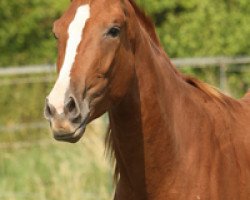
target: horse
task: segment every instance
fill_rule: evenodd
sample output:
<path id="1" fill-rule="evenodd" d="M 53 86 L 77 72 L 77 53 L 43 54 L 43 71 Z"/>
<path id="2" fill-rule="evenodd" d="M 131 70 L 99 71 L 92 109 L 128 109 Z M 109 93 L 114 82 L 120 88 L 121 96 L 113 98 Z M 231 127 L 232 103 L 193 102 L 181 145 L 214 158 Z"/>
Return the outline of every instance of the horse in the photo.
<path id="1" fill-rule="evenodd" d="M 246 94 L 242 99 L 237 100 L 224 94 L 218 90 L 199 80 L 185 75 L 178 71 L 171 62 L 161 45 L 152 22 L 133 0 L 72 0 L 69 9 L 54 23 L 53 31 L 58 41 L 58 53 L 57 68 L 59 75 L 53 88 L 46 99 L 45 116 L 50 123 L 54 138 L 59 141 L 74 143 L 80 140 L 84 133 L 87 124 L 104 114 L 108 113 L 110 124 L 106 144 L 115 158 L 115 168 L 116 186 L 114 200 L 246 200 L 250 198 L 250 94 Z"/>

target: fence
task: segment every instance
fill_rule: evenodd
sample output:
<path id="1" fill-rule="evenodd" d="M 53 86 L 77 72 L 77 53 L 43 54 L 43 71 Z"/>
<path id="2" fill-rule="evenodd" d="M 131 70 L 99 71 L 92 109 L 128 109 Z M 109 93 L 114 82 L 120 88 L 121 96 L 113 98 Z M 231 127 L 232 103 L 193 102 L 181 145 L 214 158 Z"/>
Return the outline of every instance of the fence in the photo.
<path id="1" fill-rule="evenodd" d="M 177 59 L 173 59 L 173 63 L 178 67 L 183 67 L 187 66 L 198 67 L 217 66 L 220 68 L 220 89 L 225 90 L 226 88 L 227 83 L 226 72 L 229 66 L 232 65 L 243 65 L 250 64 L 250 57 L 238 57 L 234 58 L 226 57 L 218 57 L 214 58 L 191 58 Z"/>
<path id="2" fill-rule="evenodd" d="M 202 68 L 210 66 L 211 67 L 215 67 L 215 66 L 220 68 L 220 88 L 224 91 L 227 80 L 226 82 L 226 72 L 227 70 L 230 65 L 245 65 L 250 64 L 250 57 L 206 57 L 202 58 L 177 58 L 171 59 L 171 60 L 175 66 L 180 68 L 187 67 L 198 68 Z M 35 66 L 31 66 L 13 67 L 0 68 L 0 76 L 13 75 L 33 74 L 46 73 L 54 73 L 55 71 L 55 66 L 53 65 L 39 65 Z M 38 79 L 40 80 L 30 78 L 25 80 L 21 79 L 17 79 L 13 80 L 10 84 L 23 84 L 28 83 L 45 82 L 49 82 L 54 80 L 53 77 L 45 77 L 41 79 Z M 6 85 L 6 83 L 4 82 L 0 82 L 0 86 L 2 85 Z"/>
<path id="3" fill-rule="evenodd" d="M 27 84 L 51 82 L 55 80 L 55 65 L 39 65 L 37 66 L 30 66 L 14 67 L 10 67 L 0 68 L 0 82 L 0 86 L 20 84 Z M 220 75 L 220 89 L 225 90 L 227 83 L 227 78 L 226 73 L 229 68 L 233 65 L 242 66 L 250 65 L 250 57 L 238 57 L 234 58 L 230 57 L 218 57 L 212 58 L 206 57 L 208 58 L 191 58 L 171 59 L 172 62 L 179 68 L 189 67 L 194 68 L 215 67 L 219 67 Z M 37 122 L 33 123 L 21 124 L 16 124 L 12 126 L 0 125 L 0 133 L 5 132 L 15 132 L 21 129 L 40 129 L 48 126 L 44 122 Z M 32 75 L 34 74 L 45 74 L 45 76 L 37 78 L 38 77 L 24 77 L 18 78 L 16 76 L 23 75 Z M 14 76 L 16 77 L 12 79 L 8 80 L 2 80 L 1 77 L 5 76 Z M 240 67 L 237 67 L 237 70 L 240 70 Z"/>
<path id="4" fill-rule="evenodd" d="M 183 67 L 187 66 L 194 67 L 198 67 L 217 66 L 222 67 L 235 64 L 241 65 L 246 64 L 250 64 L 250 57 L 205 57 L 201 58 L 174 58 L 170 60 L 178 67 Z M 8 66 L 10 67 L 4 67 L 0 68 L 0 75 L 12 75 L 29 74 L 44 73 L 48 73 L 55 72 L 55 66 L 53 65 L 36 65 L 34 66 L 30 66 L 14 67 Z"/>

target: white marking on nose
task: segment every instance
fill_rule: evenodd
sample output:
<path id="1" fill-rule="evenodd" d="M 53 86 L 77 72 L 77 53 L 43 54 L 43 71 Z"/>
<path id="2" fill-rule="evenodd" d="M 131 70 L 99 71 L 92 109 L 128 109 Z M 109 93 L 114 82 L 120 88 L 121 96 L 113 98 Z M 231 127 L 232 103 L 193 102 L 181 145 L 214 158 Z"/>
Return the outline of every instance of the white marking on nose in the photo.
<path id="1" fill-rule="evenodd" d="M 85 26 L 85 24 L 87 20 L 90 16 L 90 8 L 88 4 L 79 7 L 76 12 L 75 16 L 73 20 L 70 24 L 68 30 L 68 35 L 69 35 L 66 48 L 65 55 L 64 63 L 63 64 L 58 78 L 48 98 L 50 104 L 54 106 L 55 107 L 58 114 L 59 114 L 63 113 L 65 97 L 65 95 L 68 90 L 70 83 L 70 73 L 75 60 L 75 58 L 77 54 L 77 49 L 81 41 L 83 30 Z"/>

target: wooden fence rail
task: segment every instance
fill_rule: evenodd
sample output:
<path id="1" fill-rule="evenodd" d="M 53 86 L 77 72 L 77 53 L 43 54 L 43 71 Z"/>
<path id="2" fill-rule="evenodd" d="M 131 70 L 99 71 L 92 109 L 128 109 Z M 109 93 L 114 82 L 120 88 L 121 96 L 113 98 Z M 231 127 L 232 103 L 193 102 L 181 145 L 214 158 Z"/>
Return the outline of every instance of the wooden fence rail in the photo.
<path id="1" fill-rule="evenodd" d="M 176 65 L 178 67 L 187 67 L 187 66 L 195 68 L 213 66 L 237 65 L 250 64 L 250 57 L 204 57 L 202 58 L 175 58 L 171 59 L 172 63 Z M 11 67 L 13 66 L 5 67 L 0 67 L 0 76 L 13 75 L 31 74 L 48 73 L 54 73 L 55 71 L 55 65 L 32 65 L 34 66 L 29 66 Z"/>
<path id="2" fill-rule="evenodd" d="M 229 66 L 233 65 L 250 66 L 250 57 L 205 57 L 203 58 L 174 58 L 170 61 L 175 65 L 180 68 L 187 67 L 195 68 L 214 67 L 220 67 L 220 89 L 225 90 L 227 84 L 227 80 L 226 73 Z M 0 67 L 0 77 L 9 76 L 13 76 L 33 74 L 55 74 L 55 65 L 38 65 L 36 66 L 31 66 L 9 67 Z M 7 132 L 15 132 L 21 129 L 37 129 L 44 128 L 48 127 L 44 120 L 43 122 L 30 123 L 26 124 L 16 124 L 10 127 L 4 125 L 0 125 L 0 133 Z M 21 84 L 43 82 L 50 82 L 54 81 L 54 76 L 50 77 L 46 76 L 39 79 L 33 78 L 15 78 L 8 81 L 0 81 L 0 85 L 17 84 Z"/>

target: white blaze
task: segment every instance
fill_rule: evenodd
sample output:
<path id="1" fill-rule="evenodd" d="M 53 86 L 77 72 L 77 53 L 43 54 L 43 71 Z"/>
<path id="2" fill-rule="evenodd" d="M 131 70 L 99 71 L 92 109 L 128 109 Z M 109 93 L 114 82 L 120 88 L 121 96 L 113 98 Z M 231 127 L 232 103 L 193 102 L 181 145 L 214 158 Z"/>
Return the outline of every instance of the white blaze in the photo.
<path id="1" fill-rule="evenodd" d="M 54 106 L 56 110 L 59 114 L 63 113 L 65 94 L 69 87 L 70 81 L 70 75 L 71 69 L 74 63 L 76 55 L 77 55 L 77 49 L 81 41 L 82 37 L 82 33 L 85 26 L 85 24 L 87 20 L 90 16 L 90 10 L 89 5 L 81 5 L 77 10 L 75 16 L 73 20 L 70 24 L 68 30 L 68 39 L 66 47 L 64 63 L 63 64 L 58 78 L 48 98 L 50 104 Z"/>

